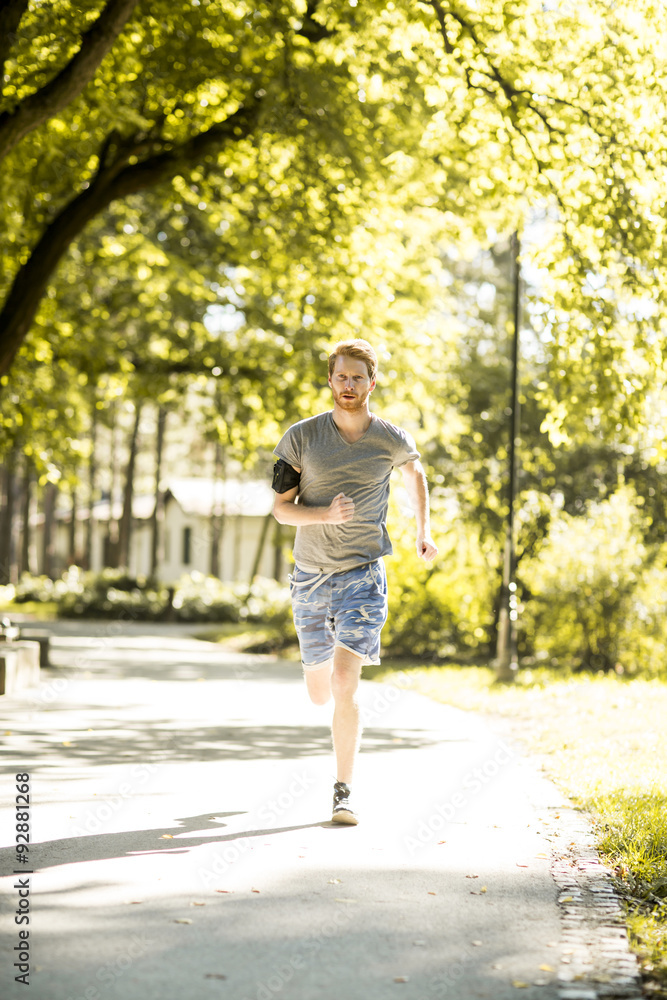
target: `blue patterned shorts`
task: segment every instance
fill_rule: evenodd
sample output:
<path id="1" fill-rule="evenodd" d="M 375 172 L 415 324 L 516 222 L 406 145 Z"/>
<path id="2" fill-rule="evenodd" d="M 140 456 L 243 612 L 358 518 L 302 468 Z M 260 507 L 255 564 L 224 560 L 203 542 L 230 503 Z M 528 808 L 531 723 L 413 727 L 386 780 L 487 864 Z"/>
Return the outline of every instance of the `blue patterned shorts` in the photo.
<path id="1" fill-rule="evenodd" d="M 299 641 L 304 670 L 313 670 L 322 667 L 332 659 L 335 646 L 341 646 L 360 656 L 364 664 L 379 663 L 380 635 L 388 614 L 386 570 L 382 559 L 350 570 L 331 574 L 304 572 L 295 566 L 290 585 L 294 621 Z"/>

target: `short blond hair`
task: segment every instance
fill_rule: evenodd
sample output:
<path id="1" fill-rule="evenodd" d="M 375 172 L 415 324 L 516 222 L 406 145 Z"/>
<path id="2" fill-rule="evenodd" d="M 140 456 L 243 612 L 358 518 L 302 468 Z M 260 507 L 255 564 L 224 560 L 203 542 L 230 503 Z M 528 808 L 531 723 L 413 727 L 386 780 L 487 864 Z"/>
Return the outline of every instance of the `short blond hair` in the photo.
<path id="1" fill-rule="evenodd" d="M 329 378 L 333 373 L 337 358 L 340 356 L 347 356 L 364 362 L 367 368 L 370 381 L 376 380 L 378 364 L 376 353 L 370 343 L 363 339 L 350 339 L 336 344 L 329 355 L 328 362 Z"/>

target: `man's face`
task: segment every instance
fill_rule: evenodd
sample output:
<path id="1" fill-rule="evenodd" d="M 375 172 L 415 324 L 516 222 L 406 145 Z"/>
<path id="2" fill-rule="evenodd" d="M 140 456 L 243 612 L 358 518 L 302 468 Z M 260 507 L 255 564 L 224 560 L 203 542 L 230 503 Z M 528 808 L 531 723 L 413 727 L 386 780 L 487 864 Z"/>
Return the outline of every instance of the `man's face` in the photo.
<path id="1" fill-rule="evenodd" d="M 366 362 L 340 354 L 336 359 L 334 369 L 329 379 L 329 384 L 332 389 L 335 404 L 340 408 L 350 412 L 364 408 L 370 394 L 375 386 L 375 381 L 369 378 Z"/>

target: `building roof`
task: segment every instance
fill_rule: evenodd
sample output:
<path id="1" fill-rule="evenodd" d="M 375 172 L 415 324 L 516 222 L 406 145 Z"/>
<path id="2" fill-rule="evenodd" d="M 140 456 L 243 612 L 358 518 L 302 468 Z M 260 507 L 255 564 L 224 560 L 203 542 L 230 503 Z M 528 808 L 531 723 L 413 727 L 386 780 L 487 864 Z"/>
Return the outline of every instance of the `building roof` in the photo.
<path id="1" fill-rule="evenodd" d="M 185 477 L 166 480 L 160 485 L 167 504 L 171 498 L 180 505 L 184 513 L 208 518 L 214 512 L 221 515 L 259 517 L 267 516 L 272 511 L 274 495 L 269 483 L 263 480 L 240 481 L 235 479 L 219 480 L 202 477 Z M 93 514 L 96 521 L 104 522 L 121 519 L 123 503 L 119 498 L 112 502 L 107 498 L 96 501 L 93 505 Z M 154 507 L 154 494 L 138 494 L 133 497 L 133 519 L 147 520 L 151 517 Z M 77 506 L 76 516 L 78 521 L 86 521 L 89 516 L 88 507 Z M 71 510 L 58 508 L 55 514 L 57 521 L 69 520 Z M 45 515 L 39 510 L 30 519 L 33 525 L 43 524 Z"/>
<path id="2" fill-rule="evenodd" d="M 219 480 L 197 477 L 186 477 L 178 479 L 171 479 L 165 483 L 165 493 L 168 499 L 169 493 L 186 513 L 202 516 L 209 516 L 215 512 L 226 515 L 265 516 L 270 513 L 273 507 L 274 495 L 269 482 L 262 480 L 242 481 L 233 479 Z"/>

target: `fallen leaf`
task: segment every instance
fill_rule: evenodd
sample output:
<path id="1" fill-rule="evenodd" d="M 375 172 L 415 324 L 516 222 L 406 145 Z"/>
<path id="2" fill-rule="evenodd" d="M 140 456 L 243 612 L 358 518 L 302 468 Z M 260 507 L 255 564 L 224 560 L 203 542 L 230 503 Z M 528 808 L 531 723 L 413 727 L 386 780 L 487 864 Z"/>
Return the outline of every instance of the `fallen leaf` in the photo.
<path id="1" fill-rule="evenodd" d="M 398 976 L 394 978 L 393 982 L 398 983 L 405 983 L 409 982 L 409 976 Z"/>
<path id="2" fill-rule="evenodd" d="M 189 905 L 196 906 L 204 906 L 207 904 L 204 902 L 194 901 Z"/>
<path id="3" fill-rule="evenodd" d="M 233 890 L 218 889 L 214 890 L 219 893 L 233 893 Z"/>
<path id="4" fill-rule="evenodd" d="M 328 880 L 327 884 L 341 884 L 341 880 L 337 878 L 333 878 Z"/>
<path id="5" fill-rule="evenodd" d="M 251 891 L 255 893 L 260 893 L 260 890 L 256 888 L 252 888 Z"/>
<path id="6" fill-rule="evenodd" d="M 473 879 L 479 878 L 479 875 L 477 874 L 469 874 L 465 876 L 466 878 Z"/>
<path id="7" fill-rule="evenodd" d="M 539 852 L 541 853 L 536 854 L 536 858 L 540 858 L 544 859 L 548 858 L 548 857 L 547 853 L 543 852 Z"/>
<path id="8" fill-rule="evenodd" d="M 193 922 L 191 919 L 187 918 L 179 918 L 174 920 L 174 922 L 181 924 L 192 924 Z"/>
<path id="9" fill-rule="evenodd" d="M 161 835 L 160 839 L 174 839 L 173 835 L 167 834 L 163 834 L 165 835 Z"/>
<path id="10" fill-rule="evenodd" d="M 73 743 L 69 741 L 64 741 L 63 740 L 62 745 L 65 746 L 69 747 L 73 745 Z"/>
<path id="11" fill-rule="evenodd" d="M 516 988 L 528 988 L 530 984 L 529 983 L 518 980 L 513 980 L 512 982 L 512 986 Z"/>
<path id="12" fill-rule="evenodd" d="M 484 886 L 480 889 L 480 893 L 485 893 L 487 892 L 487 888 L 488 887 Z"/>
<path id="13" fill-rule="evenodd" d="M 566 896 L 561 898 L 558 902 L 564 903 L 573 901 L 573 896 L 569 895 L 571 896 Z"/>
<path id="14" fill-rule="evenodd" d="M 434 891 L 428 891 L 428 894 L 432 895 L 436 895 L 438 894 Z"/>
<path id="15" fill-rule="evenodd" d="M 438 842 L 438 845 L 442 845 L 447 843 L 447 841 L 446 840 L 442 840 Z"/>
<path id="16" fill-rule="evenodd" d="M 516 865 L 518 867 L 528 868 L 529 867 L 527 863 L 517 862 Z"/>
<path id="17" fill-rule="evenodd" d="M 5 731 L 4 734 L 6 736 L 11 736 L 12 734 L 12 732 L 8 730 L 9 731 Z"/>
<path id="18" fill-rule="evenodd" d="M 543 964 L 539 966 L 540 971 L 548 972 L 552 972 L 555 971 L 553 967 L 547 964 Z"/>

